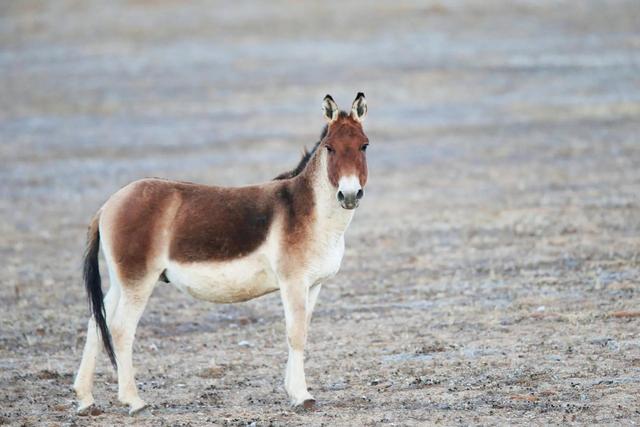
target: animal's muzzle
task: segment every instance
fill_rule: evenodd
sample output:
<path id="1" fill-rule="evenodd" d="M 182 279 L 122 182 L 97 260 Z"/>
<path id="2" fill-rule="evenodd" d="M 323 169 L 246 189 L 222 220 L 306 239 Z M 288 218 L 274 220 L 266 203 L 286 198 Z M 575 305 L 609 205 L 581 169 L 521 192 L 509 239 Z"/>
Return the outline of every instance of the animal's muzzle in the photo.
<path id="1" fill-rule="evenodd" d="M 361 188 L 356 191 L 348 191 L 348 192 L 340 190 L 337 193 L 337 198 L 341 206 L 345 209 L 355 209 L 359 204 L 360 199 L 364 196 L 364 192 Z"/>

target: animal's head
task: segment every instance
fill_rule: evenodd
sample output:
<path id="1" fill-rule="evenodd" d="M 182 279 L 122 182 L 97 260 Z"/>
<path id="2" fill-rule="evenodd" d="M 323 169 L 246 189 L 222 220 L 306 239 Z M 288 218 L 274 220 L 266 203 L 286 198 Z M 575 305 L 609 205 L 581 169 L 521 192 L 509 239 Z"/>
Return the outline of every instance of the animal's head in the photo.
<path id="1" fill-rule="evenodd" d="M 364 190 L 367 180 L 367 172 L 366 151 L 369 141 L 363 130 L 362 122 L 367 113 L 367 107 L 364 94 L 359 92 L 353 102 L 351 112 L 340 111 L 336 103 L 330 95 L 326 95 L 323 102 L 324 115 L 328 122 L 326 136 L 321 140 L 320 149 L 327 150 L 327 172 L 330 183 L 335 187 L 337 200 L 344 209 L 355 209 L 364 195 Z"/>

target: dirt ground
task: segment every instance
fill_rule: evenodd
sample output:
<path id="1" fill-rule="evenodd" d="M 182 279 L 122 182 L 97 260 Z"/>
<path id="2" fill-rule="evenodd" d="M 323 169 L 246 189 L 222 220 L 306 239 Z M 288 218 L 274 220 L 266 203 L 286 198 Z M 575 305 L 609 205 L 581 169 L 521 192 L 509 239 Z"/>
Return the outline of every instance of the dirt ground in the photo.
<path id="1" fill-rule="evenodd" d="M 2 2 L 0 6 L 0 249 L 0 422 L 16 425 L 354 425 L 640 423 L 640 294 L 640 2 L 631 1 L 489 1 L 304 3 L 137 1 Z M 360 89 L 367 94 L 370 179 L 366 195 L 347 234 L 347 248 L 341 272 L 323 288 L 313 320 L 307 352 L 307 379 L 319 405 L 313 413 L 290 409 L 283 388 L 286 345 L 281 302 L 277 293 L 238 305 L 214 305 L 194 300 L 166 284 L 158 285 L 140 324 L 133 358 L 142 395 L 153 407 L 132 419 L 118 403 L 113 371 L 101 355 L 94 391 L 100 414 L 76 416 L 71 384 L 80 359 L 88 311 L 80 275 L 85 230 L 91 216 L 110 194 L 133 179 L 152 176 L 237 186 L 267 180 L 296 164 L 303 146 L 311 146 L 322 127 L 320 102 L 328 92 L 345 108 Z"/>

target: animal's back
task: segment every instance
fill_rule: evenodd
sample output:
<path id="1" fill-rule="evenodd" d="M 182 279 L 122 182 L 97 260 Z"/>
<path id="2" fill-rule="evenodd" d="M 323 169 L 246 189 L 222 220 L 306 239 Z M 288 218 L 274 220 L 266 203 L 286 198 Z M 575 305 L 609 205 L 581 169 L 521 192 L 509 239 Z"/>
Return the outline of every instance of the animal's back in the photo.
<path id="1" fill-rule="evenodd" d="M 164 268 L 161 264 L 169 260 L 185 263 L 228 260 L 244 256 L 256 249 L 266 239 L 274 217 L 274 207 L 269 197 L 270 192 L 255 186 L 233 188 L 217 187 L 157 179 L 143 179 L 129 184 L 114 194 L 104 205 L 101 213 L 100 228 L 105 248 L 115 263 L 120 274 L 124 277 L 137 280 L 149 271 Z"/>
<path id="2" fill-rule="evenodd" d="M 275 215 L 275 206 L 266 185 L 232 188 L 199 186 L 178 183 L 177 187 L 180 194 L 181 204 L 176 213 L 173 223 L 173 235 L 170 243 L 169 258 L 176 261 L 186 262 L 225 261 L 248 255 L 259 247 L 266 239 Z"/>

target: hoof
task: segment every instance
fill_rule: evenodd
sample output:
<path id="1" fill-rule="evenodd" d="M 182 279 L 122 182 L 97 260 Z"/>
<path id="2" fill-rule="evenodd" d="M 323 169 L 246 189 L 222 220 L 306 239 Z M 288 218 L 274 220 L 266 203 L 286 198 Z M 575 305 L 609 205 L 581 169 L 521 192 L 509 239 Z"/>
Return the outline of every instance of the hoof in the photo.
<path id="1" fill-rule="evenodd" d="M 93 397 L 91 393 L 87 393 L 89 394 L 80 395 L 78 399 L 78 406 L 77 413 L 80 415 L 87 415 L 90 410 L 90 408 L 94 406 L 94 401 Z"/>
<path id="2" fill-rule="evenodd" d="M 82 416 L 97 416 L 102 414 L 104 412 L 97 407 L 96 407 L 94 403 L 90 403 L 92 404 L 82 406 L 78 408 L 77 413 L 77 415 Z"/>
<path id="3" fill-rule="evenodd" d="M 294 406 L 294 410 L 297 412 L 315 411 L 316 407 L 316 403 L 315 399 L 311 398 L 307 399 L 306 399 L 302 402 Z"/>
<path id="4" fill-rule="evenodd" d="M 302 404 L 302 408 L 309 411 L 315 409 L 316 403 L 315 399 L 306 399 Z"/>
<path id="5" fill-rule="evenodd" d="M 149 408 L 149 405 L 143 402 L 141 402 L 141 403 L 139 406 L 133 407 L 129 410 L 129 415 L 132 416 L 139 414 L 145 410 Z"/>

